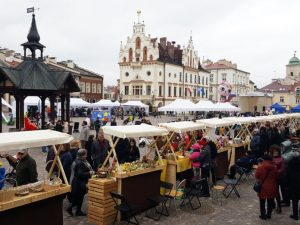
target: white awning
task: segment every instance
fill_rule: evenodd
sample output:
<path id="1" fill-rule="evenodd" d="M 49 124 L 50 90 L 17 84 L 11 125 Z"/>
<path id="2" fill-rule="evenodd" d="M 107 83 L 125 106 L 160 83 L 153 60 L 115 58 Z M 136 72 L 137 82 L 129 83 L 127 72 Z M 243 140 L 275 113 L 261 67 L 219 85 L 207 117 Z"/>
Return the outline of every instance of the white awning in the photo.
<path id="1" fill-rule="evenodd" d="M 43 146 L 59 144 L 68 143 L 73 140 L 72 136 L 65 133 L 49 130 L 40 130 L 36 131 L 26 131 L 6 133 L 0 133 L 0 152 L 12 150 L 17 150 L 22 149 L 39 147 Z"/>
<path id="2" fill-rule="evenodd" d="M 197 120 L 196 122 L 201 124 L 207 127 L 214 128 L 230 126 L 236 124 L 231 121 L 227 121 L 222 119 L 216 118 L 210 118 L 212 119 L 207 119 Z"/>
<path id="3" fill-rule="evenodd" d="M 128 138 L 141 137 L 160 136 L 166 135 L 169 133 L 168 132 L 165 128 L 159 127 L 154 126 L 146 124 L 140 124 L 142 125 L 138 125 L 118 126 L 106 126 L 102 127 L 104 134 L 109 135 L 116 136 L 122 138 Z"/>
<path id="4" fill-rule="evenodd" d="M 197 109 L 197 111 L 213 111 L 214 107 L 214 105 L 211 101 L 207 100 L 200 100 L 195 106 Z"/>
<path id="5" fill-rule="evenodd" d="M 87 102 L 80 98 L 70 98 L 70 106 L 73 107 L 91 107 L 92 105 L 91 103 Z"/>
<path id="6" fill-rule="evenodd" d="M 176 100 L 165 106 L 159 107 L 158 109 L 159 113 L 160 111 L 163 112 L 171 111 L 174 112 L 182 112 L 197 111 L 195 104 L 190 101 L 191 100 L 185 99 L 176 99 Z"/>
<path id="7" fill-rule="evenodd" d="M 174 131 L 172 132 L 180 133 L 189 131 L 193 131 L 198 130 L 205 129 L 205 126 L 201 124 L 190 121 L 182 121 L 180 122 L 164 123 L 160 123 L 159 126 L 162 127 L 166 128 L 169 131 Z"/>
<path id="8" fill-rule="evenodd" d="M 149 106 L 145 104 L 140 101 L 127 101 L 127 102 L 122 104 L 122 106 L 132 106 L 144 108 L 149 108 Z"/>
<path id="9" fill-rule="evenodd" d="M 222 103 L 223 102 L 219 102 L 215 104 L 213 109 L 211 110 L 214 111 L 219 111 L 223 112 L 224 111 L 233 112 L 240 111 L 240 108 L 236 107 L 232 105 L 228 102 Z"/>
<path id="10" fill-rule="evenodd" d="M 101 99 L 101 100 L 95 103 L 92 103 L 92 106 L 105 107 L 116 107 L 120 106 L 120 103 L 118 101 L 114 102 L 110 101 L 112 100 L 105 99 Z"/>
<path id="11" fill-rule="evenodd" d="M 255 120 L 255 118 L 253 117 L 224 117 L 223 120 L 229 121 L 235 124 L 250 124 L 254 122 Z"/>

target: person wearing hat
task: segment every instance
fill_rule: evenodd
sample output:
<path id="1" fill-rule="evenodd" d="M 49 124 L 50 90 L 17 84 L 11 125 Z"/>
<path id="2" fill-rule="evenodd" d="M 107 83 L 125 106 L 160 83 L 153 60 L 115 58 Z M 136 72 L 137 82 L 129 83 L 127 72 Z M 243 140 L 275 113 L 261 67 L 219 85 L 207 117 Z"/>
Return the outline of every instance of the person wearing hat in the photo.
<path id="1" fill-rule="evenodd" d="M 190 154 L 189 158 L 192 162 L 193 170 L 195 179 L 198 180 L 200 177 L 200 161 L 199 163 L 198 159 L 200 155 L 200 145 L 197 143 L 196 143 L 192 145 L 191 148 L 193 152 Z"/>
<path id="2" fill-rule="evenodd" d="M 29 155 L 28 150 L 29 149 L 24 149 L 22 150 L 18 150 L 17 155 L 18 162 L 16 166 L 16 185 L 18 186 L 27 184 L 37 182 L 37 177 L 38 177 L 36 161 Z"/>
<path id="3" fill-rule="evenodd" d="M 72 172 L 70 180 L 71 180 L 71 204 L 68 206 L 67 211 L 69 215 L 73 216 L 73 212 L 72 210 L 76 205 L 76 216 L 86 216 L 86 213 L 82 213 L 81 209 L 84 197 L 87 192 L 87 185 L 88 181 L 94 173 L 94 172 L 90 164 L 88 163 L 87 158 L 87 151 L 84 149 L 79 149 L 77 153 L 77 157 L 75 161 L 73 162 L 72 167 Z"/>

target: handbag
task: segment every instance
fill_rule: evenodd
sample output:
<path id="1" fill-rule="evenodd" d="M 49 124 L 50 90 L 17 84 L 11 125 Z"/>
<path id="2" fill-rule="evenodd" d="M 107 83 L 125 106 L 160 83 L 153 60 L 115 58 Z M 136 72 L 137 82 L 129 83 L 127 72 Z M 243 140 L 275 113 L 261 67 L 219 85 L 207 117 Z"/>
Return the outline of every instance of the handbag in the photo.
<path id="1" fill-rule="evenodd" d="M 269 175 L 270 173 L 273 169 L 271 169 L 265 177 L 263 181 L 262 182 L 258 181 L 255 182 L 253 188 L 254 191 L 258 193 L 260 193 L 262 188 L 262 186 L 265 181 Z"/>

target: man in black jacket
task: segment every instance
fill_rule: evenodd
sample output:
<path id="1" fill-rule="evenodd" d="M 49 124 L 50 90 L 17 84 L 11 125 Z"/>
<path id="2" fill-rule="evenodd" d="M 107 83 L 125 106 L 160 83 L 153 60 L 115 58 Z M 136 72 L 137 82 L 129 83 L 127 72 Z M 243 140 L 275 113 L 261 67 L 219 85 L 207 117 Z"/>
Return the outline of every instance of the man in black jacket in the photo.
<path id="1" fill-rule="evenodd" d="M 210 196 L 209 192 L 208 179 L 210 175 L 211 163 L 211 148 L 208 142 L 200 152 L 199 159 L 200 164 L 201 162 L 201 178 L 204 179 L 205 179 L 203 185 L 203 197 L 208 197 Z"/>
<path id="2" fill-rule="evenodd" d="M 28 150 L 26 149 L 22 150 L 19 150 L 17 153 L 17 157 L 19 160 L 16 166 L 16 181 L 17 186 L 23 185 L 31 183 L 37 182 L 37 177 L 38 177 L 36 161 L 28 154 Z"/>

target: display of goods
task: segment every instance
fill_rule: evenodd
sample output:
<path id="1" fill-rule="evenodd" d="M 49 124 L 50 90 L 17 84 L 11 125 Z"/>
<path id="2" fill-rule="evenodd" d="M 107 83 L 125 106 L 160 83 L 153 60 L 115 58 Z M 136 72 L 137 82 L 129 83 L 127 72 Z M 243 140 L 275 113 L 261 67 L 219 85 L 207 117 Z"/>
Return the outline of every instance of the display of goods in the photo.
<path id="1" fill-rule="evenodd" d="M 147 160 L 146 162 L 136 161 L 129 163 L 125 163 L 120 165 L 123 172 L 129 172 L 133 171 L 142 170 L 148 168 L 155 167 L 157 164 L 157 162 L 153 160 Z"/>

